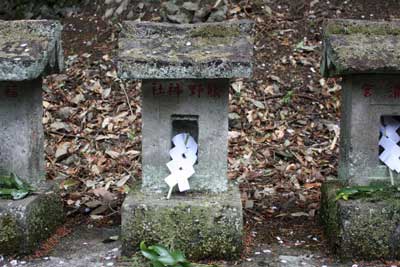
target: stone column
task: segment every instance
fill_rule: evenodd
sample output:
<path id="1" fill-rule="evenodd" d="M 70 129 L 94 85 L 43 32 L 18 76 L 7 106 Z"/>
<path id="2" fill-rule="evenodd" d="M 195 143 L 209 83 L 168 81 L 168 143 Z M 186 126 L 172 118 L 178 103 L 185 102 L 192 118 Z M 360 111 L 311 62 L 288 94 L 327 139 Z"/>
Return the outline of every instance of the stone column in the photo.
<path id="1" fill-rule="evenodd" d="M 142 160 L 143 182 L 128 195 L 122 207 L 122 232 L 123 254 L 128 255 L 138 249 L 140 241 L 144 240 L 148 243 L 160 243 L 183 251 L 192 259 L 212 258 L 231 259 L 240 256 L 242 244 L 242 207 L 238 188 L 227 180 L 228 118 L 228 106 L 230 79 L 240 77 L 245 78 L 250 77 L 252 70 L 252 41 L 250 34 L 253 24 L 249 21 L 238 21 L 234 22 L 173 25 L 174 24 L 143 22 L 125 22 L 120 36 L 118 64 L 119 75 L 126 79 L 142 79 L 143 104 L 142 115 Z M 187 193 L 174 193 L 171 199 L 166 199 L 168 187 L 164 180 L 170 173 L 166 165 L 171 160 L 168 152 L 172 147 L 171 140 L 174 135 L 185 132 L 190 134 L 198 145 L 198 158 L 194 167 L 195 173 L 189 180 L 191 190 Z"/>
<path id="2" fill-rule="evenodd" d="M 28 81 L 6 82 L 0 82 L 0 159 L 0 169 L 12 172 L 31 184 L 36 185 L 44 181 L 45 177 L 44 166 L 44 140 L 42 121 L 43 112 L 42 109 L 42 81 L 39 77 L 38 79 Z"/>
<path id="3" fill-rule="evenodd" d="M 35 194 L 18 201 L 0 199 L 0 254 L 22 254 L 29 253 L 36 249 L 41 241 L 49 236 L 63 220 L 63 204 L 61 198 L 51 190 L 50 184 L 45 181 L 44 158 L 44 138 L 42 122 L 42 77 L 47 74 L 56 73 L 62 70 L 63 60 L 61 45 L 61 25 L 56 21 L 0 21 L 0 171 L 0 175 L 15 174 L 31 185 L 36 190 Z"/>
<path id="4" fill-rule="evenodd" d="M 142 145 L 142 158 L 143 180 L 142 187 L 143 191 L 163 192 L 168 191 L 168 187 L 164 180 L 170 173 L 165 163 L 171 160 L 168 152 L 171 148 L 171 140 L 173 136 L 181 132 L 189 131 L 199 145 L 198 161 L 195 167 L 196 173 L 189 179 L 193 191 L 199 191 L 222 192 L 228 189 L 227 172 L 228 124 L 228 101 L 229 79 L 216 79 L 214 80 L 145 80 L 142 85 L 143 97 L 142 118 L 143 122 L 142 133 L 143 138 Z"/>

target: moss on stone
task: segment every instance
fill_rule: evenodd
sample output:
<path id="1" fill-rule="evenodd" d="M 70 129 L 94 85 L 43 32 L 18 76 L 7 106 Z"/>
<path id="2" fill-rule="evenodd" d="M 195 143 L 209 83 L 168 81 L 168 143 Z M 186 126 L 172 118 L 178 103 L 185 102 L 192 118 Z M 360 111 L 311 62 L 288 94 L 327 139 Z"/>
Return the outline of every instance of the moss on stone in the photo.
<path id="1" fill-rule="evenodd" d="M 0 215 L 0 243 L 1 253 L 8 254 L 14 253 L 17 249 L 21 240 L 21 234 L 19 229 L 18 228 L 16 220 L 11 216 L 11 215 L 8 214 L 4 215 Z"/>
<path id="2" fill-rule="evenodd" d="M 337 181 L 330 181 L 324 183 L 321 188 L 321 206 L 320 219 L 323 226 L 329 242 L 332 247 L 336 249 L 337 243 L 337 237 L 339 236 L 340 230 L 339 224 L 337 219 L 338 217 L 338 209 L 336 201 L 336 193 L 342 185 Z"/>
<path id="3" fill-rule="evenodd" d="M 251 73 L 252 61 L 252 48 L 253 40 L 250 36 L 254 24 L 247 20 L 231 22 L 198 24 L 178 24 L 143 22 L 124 22 L 119 40 L 118 71 L 120 76 L 124 78 L 143 79 L 165 79 L 218 78 L 249 77 Z"/>
<path id="4" fill-rule="evenodd" d="M 32 80 L 36 79 L 40 76 L 61 71 L 63 67 L 63 56 L 61 42 L 61 31 L 62 27 L 60 23 L 53 21 L 46 21 L 42 20 L 36 21 L 0 21 L 0 79 L 4 81 L 15 81 Z"/>
<path id="5" fill-rule="evenodd" d="M 189 35 L 190 37 L 194 38 L 198 37 L 205 38 L 229 38 L 236 37 L 240 36 L 240 29 L 237 27 L 232 27 L 220 25 L 208 25 L 206 26 L 200 27 L 190 30 Z"/>
<path id="6" fill-rule="evenodd" d="M 324 34 L 324 52 L 321 67 L 321 73 L 327 77 L 332 77 L 342 75 L 369 73 L 398 73 L 400 68 L 400 48 L 398 40 L 400 33 L 400 23 L 396 22 L 378 22 L 351 20 L 329 20 L 325 27 Z"/>
<path id="7" fill-rule="evenodd" d="M 193 260 L 206 259 L 235 259 L 241 254 L 242 246 L 242 218 L 240 198 L 238 193 L 228 193 L 201 196 L 197 195 L 170 201 L 158 199 L 159 195 L 144 195 L 136 190 L 124 203 L 122 232 L 123 246 L 123 254 L 128 255 L 139 248 L 139 244 L 143 239 L 148 244 L 158 243 L 175 250 L 182 250 L 188 258 Z"/>
<path id="8" fill-rule="evenodd" d="M 0 254 L 4 255 L 11 254 L 30 254 L 39 247 L 40 243 L 51 235 L 54 231 L 64 220 L 63 203 L 59 195 L 52 193 L 47 194 L 36 195 L 25 198 L 21 200 L 15 201 L 2 200 L 0 203 L 0 208 L 7 211 L 0 215 Z"/>
<path id="9" fill-rule="evenodd" d="M 62 224 L 64 220 L 63 205 L 62 201 L 60 197 L 54 194 L 50 194 L 42 196 L 38 205 L 34 205 L 30 208 L 26 223 L 30 233 L 29 237 L 27 240 L 27 248 L 32 249 L 37 248 L 41 241 L 47 238 L 55 231 L 58 226 Z"/>
<path id="10" fill-rule="evenodd" d="M 383 191 L 379 194 L 354 200 L 342 201 L 344 200 L 335 201 L 336 192 L 343 186 L 336 182 L 327 182 L 322 186 L 321 219 L 324 229 L 330 244 L 333 249 L 341 258 L 346 260 L 355 258 L 369 260 L 396 258 L 400 258 L 400 230 L 398 227 L 400 220 L 400 200 L 398 195 L 393 195 L 388 191 Z"/>
<path id="11" fill-rule="evenodd" d="M 50 33 L 49 28 L 50 23 L 42 23 L 44 24 L 21 22 L 18 21 L 14 22 L 0 22 L 0 57 L 10 57 L 11 55 L 24 56 L 29 56 L 33 52 L 39 47 L 47 48 Z M 28 52 L 26 52 L 26 48 L 30 48 Z"/>
<path id="12" fill-rule="evenodd" d="M 350 258 L 354 257 L 366 259 L 368 260 L 396 258 L 396 255 L 393 255 L 394 250 L 392 248 L 394 244 L 392 244 L 393 232 L 395 230 L 400 219 L 400 207 L 397 202 L 385 201 L 384 200 L 383 205 L 374 205 L 364 200 L 357 203 L 357 205 L 348 209 L 343 206 L 340 215 L 343 227 L 348 226 L 345 228 L 341 229 L 341 237 L 342 241 L 341 254 L 344 258 Z M 345 219 L 349 222 L 345 225 Z"/>
<path id="13" fill-rule="evenodd" d="M 326 36 L 334 34 L 353 35 L 365 35 L 369 36 L 376 35 L 396 35 L 394 36 L 400 35 L 400 25 L 389 23 L 364 23 L 349 21 L 345 24 L 343 21 L 339 21 L 336 23 L 334 22 L 328 23 L 325 29 L 325 34 Z"/>
<path id="14" fill-rule="evenodd" d="M 171 47 L 167 48 L 166 51 L 161 56 L 168 59 L 168 64 L 181 64 L 184 60 L 195 63 L 198 62 L 205 62 L 213 60 L 217 58 L 221 60 L 226 59 L 233 56 L 233 54 L 228 52 L 222 52 L 218 54 L 218 57 L 214 54 L 207 53 L 207 51 L 201 50 L 194 50 L 186 52 L 179 52 L 179 49 L 175 49 L 172 44 Z M 128 56 L 134 56 L 136 61 L 159 62 L 163 62 L 159 60 L 161 59 L 160 53 L 154 54 L 149 54 L 144 50 L 140 48 L 134 48 L 126 51 L 124 54 Z"/>

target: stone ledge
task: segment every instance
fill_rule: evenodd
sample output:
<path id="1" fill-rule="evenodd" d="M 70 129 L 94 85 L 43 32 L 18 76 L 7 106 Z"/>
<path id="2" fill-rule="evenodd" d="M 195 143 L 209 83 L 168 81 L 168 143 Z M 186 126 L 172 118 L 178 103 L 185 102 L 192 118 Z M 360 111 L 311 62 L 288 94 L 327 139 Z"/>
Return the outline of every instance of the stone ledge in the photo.
<path id="1" fill-rule="evenodd" d="M 372 202 L 367 199 L 350 200 L 346 201 L 343 200 L 335 201 L 336 192 L 341 186 L 339 182 L 329 181 L 322 186 L 321 221 L 330 244 L 336 254 L 344 260 L 357 259 L 368 260 L 391 259 L 400 259 L 400 198 L 393 197 L 385 200 Z"/>
<path id="2" fill-rule="evenodd" d="M 122 207 L 122 224 L 121 231 L 123 255 L 130 256 L 138 249 L 141 241 L 145 240 L 147 244 L 159 243 L 165 246 L 183 251 L 190 260 L 211 259 L 234 259 L 240 257 L 242 246 L 242 208 L 239 190 L 233 186 L 228 192 L 216 194 L 195 194 L 188 196 L 172 196 L 171 200 L 166 200 L 164 194 L 145 194 L 137 190 L 130 193 L 125 200 Z"/>
<path id="3" fill-rule="evenodd" d="M 253 41 L 251 35 L 253 24 L 249 19 L 229 22 L 190 24 L 179 24 L 124 21 L 119 41 L 118 70 L 120 76 L 125 79 L 197 79 L 202 78 L 206 79 L 219 78 L 245 78 L 250 77 L 252 73 Z"/>
<path id="4" fill-rule="evenodd" d="M 0 21 L 0 81 L 15 81 L 32 80 L 44 75 L 61 72 L 63 68 L 63 54 L 61 42 L 61 33 L 62 27 L 60 23 L 55 21 L 39 20 L 5 21 Z"/>
<path id="5" fill-rule="evenodd" d="M 324 48 L 321 65 L 321 72 L 323 76 L 328 77 L 356 74 L 377 74 L 381 73 L 394 74 L 400 73 L 400 22 L 390 22 L 340 19 L 338 20 L 327 20 L 324 30 Z"/>
<path id="6" fill-rule="evenodd" d="M 0 255 L 19 254 L 29 254 L 39 247 L 40 243 L 51 235 L 54 231 L 64 221 L 63 204 L 62 200 L 58 194 L 53 192 L 48 192 L 30 196 L 21 200 L 16 201 L 10 200 L 0 200 Z"/>

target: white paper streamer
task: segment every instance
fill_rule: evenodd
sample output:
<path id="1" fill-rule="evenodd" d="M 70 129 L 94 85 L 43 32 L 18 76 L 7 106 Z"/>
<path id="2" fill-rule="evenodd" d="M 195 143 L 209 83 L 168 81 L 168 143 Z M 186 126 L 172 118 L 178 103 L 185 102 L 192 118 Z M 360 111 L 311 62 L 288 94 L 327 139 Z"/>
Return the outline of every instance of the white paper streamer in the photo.
<path id="1" fill-rule="evenodd" d="M 169 188 L 167 199 L 169 199 L 172 193 L 173 189 L 177 184 L 180 192 L 186 191 L 190 189 L 189 181 L 188 180 L 195 172 L 193 166 L 197 160 L 197 154 L 198 146 L 194 139 L 190 135 L 186 133 L 182 133 L 173 137 L 172 141 L 175 147 L 169 151 L 172 160 L 166 164 L 171 173 L 170 175 L 165 178 L 165 182 L 168 184 Z"/>
<path id="2" fill-rule="evenodd" d="M 396 144 L 400 141 L 400 137 L 397 132 L 400 127 L 400 122 L 393 118 L 389 116 L 385 116 L 383 120 L 383 124 L 380 131 L 381 131 L 382 136 L 378 144 L 385 150 L 379 155 L 379 159 L 391 170 L 400 173 L 400 147 Z"/>

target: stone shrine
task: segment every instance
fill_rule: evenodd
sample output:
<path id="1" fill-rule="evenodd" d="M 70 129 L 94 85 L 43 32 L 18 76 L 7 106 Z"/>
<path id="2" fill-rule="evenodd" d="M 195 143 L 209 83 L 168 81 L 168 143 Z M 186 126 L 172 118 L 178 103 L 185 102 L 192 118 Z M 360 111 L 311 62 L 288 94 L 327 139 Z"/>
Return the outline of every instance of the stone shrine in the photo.
<path id="1" fill-rule="evenodd" d="M 324 47 L 321 66 L 321 74 L 326 77 L 342 77 L 342 106 L 338 179 L 325 182 L 322 188 L 322 203 L 321 218 L 331 245 L 342 258 L 350 259 L 354 258 L 365 259 L 400 258 L 400 235 L 400 200 L 397 193 L 385 193 L 380 190 L 369 194 L 369 198 L 338 200 L 337 193 L 342 188 L 365 191 L 399 184 L 399 174 L 387 166 L 380 157 L 387 150 L 395 166 L 399 160 L 397 144 L 393 142 L 392 150 L 388 151 L 389 147 L 382 147 L 382 135 L 385 134 L 384 125 L 387 121 L 396 121 L 400 113 L 400 22 L 361 21 L 355 20 L 330 20 L 326 23 L 324 35 Z M 393 135 L 399 135 L 393 131 Z"/>
<path id="2" fill-rule="evenodd" d="M 228 107 L 230 78 L 250 78 L 252 71 L 253 41 L 250 35 L 254 24 L 248 20 L 221 23 L 177 24 L 124 21 L 119 43 L 118 70 L 121 79 L 142 79 L 142 137 L 142 163 L 143 177 L 142 184 L 135 189 L 125 199 L 122 210 L 122 232 L 123 254 L 128 255 L 139 249 L 139 244 L 143 239 L 149 244 L 156 242 L 185 252 L 190 259 L 215 258 L 235 258 L 241 253 L 242 239 L 242 208 L 238 187 L 228 182 L 227 174 L 228 136 Z M 171 199 L 167 200 L 168 185 L 164 180 L 170 173 L 166 165 L 171 160 L 169 152 L 172 147 L 171 139 L 178 133 L 188 133 L 198 145 L 197 160 L 194 166 L 195 173 L 189 180 L 191 190 L 187 193 L 173 193 Z"/>
<path id="3" fill-rule="evenodd" d="M 8 200 L 0 199 L 0 254 L 25 254 L 30 253 L 39 246 L 40 241 L 48 237 L 63 220 L 63 204 L 61 198 L 51 190 L 50 185 L 45 181 L 44 158 L 44 138 L 42 122 L 42 76 L 59 72 L 63 67 L 63 54 L 61 46 L 61 26 L 58 22 L 52 21 L 38 20 L 40 21 L 0 21 L 0 165 L 1 175 L 14 173 L 35 188 L 35 193 L 21 200 Z"/>

